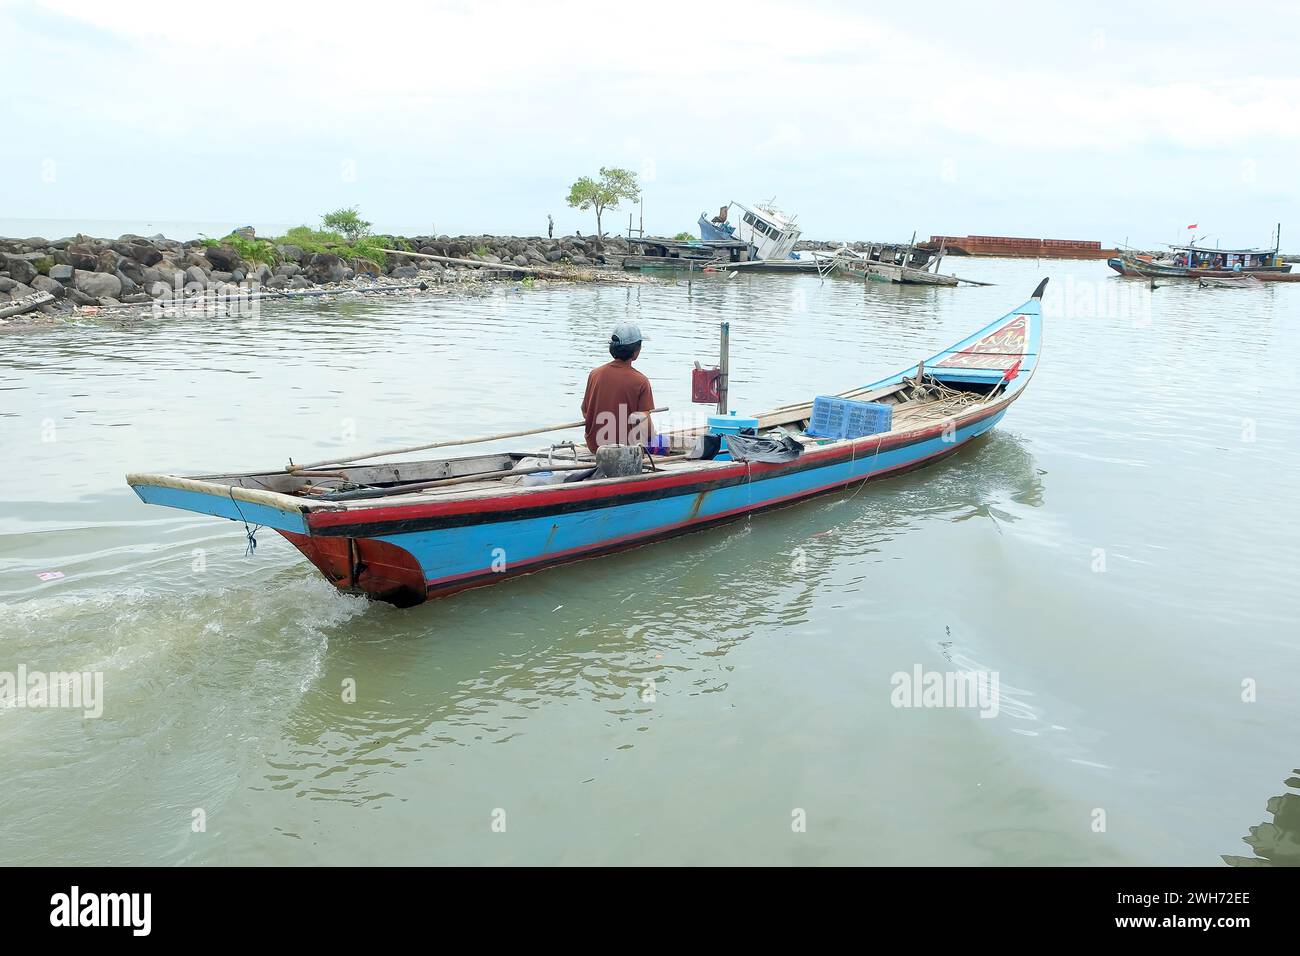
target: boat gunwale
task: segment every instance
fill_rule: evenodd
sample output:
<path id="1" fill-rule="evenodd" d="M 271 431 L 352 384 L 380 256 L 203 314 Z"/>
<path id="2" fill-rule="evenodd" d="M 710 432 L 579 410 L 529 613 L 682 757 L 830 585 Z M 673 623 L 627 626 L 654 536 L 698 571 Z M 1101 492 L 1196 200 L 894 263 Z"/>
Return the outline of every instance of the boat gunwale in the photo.
<path id="1" fill-rule="evenodd" d="M 672 489 L 675 495 L 692 494 L 694 486 L 765 480 L 808 468 L 828 467 L 856 457 L 866 458 L 935 438 L 950 427 L 961 428 L 1005 411 L 1023 392 L 1023 386 L 1003 394 L 997 401 L 972 406 L 962 412 L 900 432 L 885 432 L 820 445 L 790 461 L 781 463 L 743 462 L 703 462 L 706 467 L 645 473 L 641 475 L 561 485 L 546 485 L 506 490 L 482 489 L 463 496 L 413 500 L 401 503 L 380 498 L 356 503 L 365 507 L 310 511 L 306 516 L 310 535 L 335 536 L 351 531 L 355 536 L 368 537 L 389 533 L 376 526 L 411 520 L 463 518 L 476 515 L 508 515 L 520 511 L 594 510 L 619 506 L 619 499 Z M 1025 385 L 1033 375 L 1026 372 Z M 574 509 L 586 503 L 590 508 Z"/>
<path id="2" fill-rule="evenodd" d="M 131 473 L 126 476 L 128 485 L 161 487 L 259 504 L 308 517 L 309 529 L 348 523 L 348 516 L 362 516 L 378 508 L 408 511 L 434 509 L 440 514 L 456 504 L 472 510 L 486 502 L 508 499 L 525 499 L 566 489 L 561 485 L 476 489 L 431 500 L 415 492 L 401 496 L 405 502 L 392 501 L 393 496 L 348 502 L 305 499 L 280 492 L 166 474 Z M 786 470 L 787 463 L 726 462 L 701 460 L 692 467 L 646 472 L 639 475 L 590 480 L 570 485 L 573 500 L 616 498 L 621 492 L 614 490 L 607 494 L 583 494 L 621 488 L 641 491 L 649 482 L 661 487 L 720 480 Z M 977 404 L 937 420 L 900 431 L 894 431 L 814 445 L 793 461 L 804 463 L 835 459 L 852 445 L 872 454 L 905 446 L 941 433 L 950 425 L 977 421 L 1016 400 L 1032 375 L 1031 368 L 1017 388 L 1004 393 L 997 401 Z M 233 478 L 254 477 L 262 472 L 227 476 Z"/>

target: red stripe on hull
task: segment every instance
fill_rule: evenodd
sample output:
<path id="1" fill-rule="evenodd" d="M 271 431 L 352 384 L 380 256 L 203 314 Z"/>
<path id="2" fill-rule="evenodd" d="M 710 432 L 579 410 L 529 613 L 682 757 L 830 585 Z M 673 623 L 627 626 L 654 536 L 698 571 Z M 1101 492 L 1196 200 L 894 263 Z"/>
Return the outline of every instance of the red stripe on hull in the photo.
<path id="1" fill-rule="evenodd" d="M 309 512 L 306 519 L 310 529 L 336 528 L 352 524 L 372 524 L 388 521 L 516 510 L 524 505 L 535 508 L 616 498 L 632 492 L 639 493 L 748 475 L 755 478 L 784 469 L 782 464 L 739 463 L 729 468 L 709 469 L 706 476 L 698 472 L 639 479 L 601 487 L 563 486 L 521 493 L 507 493 L 495 497 L 330 511 Z M 861 451 L 873 455 L 940 436 L 948 425 L 962 428 L 1002 411 L 1021 394 L 1018 389 L 995 404 L 967 416 L 895 436 L 882 441 L 872 436 L 857 440 L 851 448 L 833 448 L 805 451 L 797 460 L 802 464 L 824 460 L 829 464 L 840 458 L 849 459 Z"/>
<path id="2" fill-rule="evenodd" d="M 519 565 L 502 572 L 494 572 L 487 568 L 427 582 L 427 597 L 431 599 L 443 597 L 465 590 L 492 584 L 506 578 L 532 573 L 549 567 L 613 553 L 698 530 L 708 526 L 727 522 L 743 516 L 826 493 L 854 483 L 898 475 L 933 463 L 965 447 L 969 440 L 929 456 L 863 476 L 857 476 L 772 499 L 756 506 L 745 506 L 728 511 L 614 539 L 594 545 L 560 551 Z"/>

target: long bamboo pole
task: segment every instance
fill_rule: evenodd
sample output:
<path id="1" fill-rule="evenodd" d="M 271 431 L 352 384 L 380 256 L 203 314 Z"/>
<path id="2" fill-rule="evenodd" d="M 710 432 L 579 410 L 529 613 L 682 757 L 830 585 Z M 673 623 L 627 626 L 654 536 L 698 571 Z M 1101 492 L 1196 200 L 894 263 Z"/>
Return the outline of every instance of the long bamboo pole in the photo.
<path id="1" fill-rule="evenodd" d="M 424 450 L 481 443 L 585 426 L 585 421 L 580 420 L 575 422 L 571 422 L 511 432 L 381 450 L 344 458 L 332 458 L 308 464 L 287 466 L 285 471 L 295 474 L 304 470 L 312 470 L 327 466 L 352 464 L 369 459 Z M 668 407 L 660 407 L 651 410 L 648 414 L 655 414 L 666 411 Z"/>
<path id="2" fill-rule="evenodd" d="M 483 261 L 390 249 L 382 249 L 387 254 L 481 268 L 491 270 L 502 270 L 527 273 L 558 278 L 569 276 L 559 270 L 536 267 L 527 267 L 504 263 L 488 263 Z"/>

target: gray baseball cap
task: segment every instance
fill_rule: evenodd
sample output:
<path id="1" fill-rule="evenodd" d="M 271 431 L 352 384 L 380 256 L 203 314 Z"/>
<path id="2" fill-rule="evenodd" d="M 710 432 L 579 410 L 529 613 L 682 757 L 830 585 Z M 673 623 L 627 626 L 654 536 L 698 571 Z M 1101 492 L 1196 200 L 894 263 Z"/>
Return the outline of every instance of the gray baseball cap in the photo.
<path id="1" fill-rule="evenodd" d="M 619 323 L 614 326 L 610 339 L 610 345 L 614 346 L 623 345 L 634 345 L 644 341 L 643 337 L 638 326 L 631 323 Z"/>

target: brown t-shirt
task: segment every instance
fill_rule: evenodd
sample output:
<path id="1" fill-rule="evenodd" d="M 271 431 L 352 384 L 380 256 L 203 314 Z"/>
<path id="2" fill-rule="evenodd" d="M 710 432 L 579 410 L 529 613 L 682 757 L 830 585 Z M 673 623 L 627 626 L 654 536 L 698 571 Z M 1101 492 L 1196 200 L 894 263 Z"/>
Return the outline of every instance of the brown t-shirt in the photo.
<path id="1" fill-rule="evenodd" d="M 582 407 L 582 413 L 586 426 L 586 443 L 593 452 L 601 445 L 614 444 L 644 444 L 651 436 L 640 434 L 641 429 L 629 429 L 627 420 L 629 415 L 640 412 L 650 412 L 655 406 L 649 379 L 626 361 L 614 360 L 593 370 L 589 375 Z"/>

